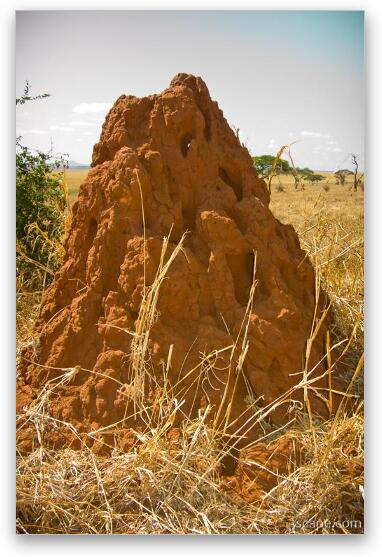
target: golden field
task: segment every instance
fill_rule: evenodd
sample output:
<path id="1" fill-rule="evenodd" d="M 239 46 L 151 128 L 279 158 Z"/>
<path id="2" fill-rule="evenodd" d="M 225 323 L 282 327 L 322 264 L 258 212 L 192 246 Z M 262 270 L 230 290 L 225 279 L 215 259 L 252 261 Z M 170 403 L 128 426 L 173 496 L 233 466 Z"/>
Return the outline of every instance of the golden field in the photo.
<path id="1" fill-rule="evenodd" d="M 66 183 L 68 193 L 70 202 L 74 202 L 77 195 L 78 190 L 82 182 L 85 180 L 88 173 L 88 169 L 67 169 L 64 173 L 64 179 Z"/>

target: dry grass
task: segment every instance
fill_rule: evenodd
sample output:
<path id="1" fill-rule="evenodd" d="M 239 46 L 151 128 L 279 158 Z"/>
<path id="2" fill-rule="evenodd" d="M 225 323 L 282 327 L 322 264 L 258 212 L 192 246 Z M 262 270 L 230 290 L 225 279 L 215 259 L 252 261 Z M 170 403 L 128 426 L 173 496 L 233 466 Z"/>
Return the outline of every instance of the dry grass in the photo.
<path id="1" fill-rule="evenodd" d="M 332 346 L 348 338 L 343 344 L 350 382 L 348 391 L 335 415 L 325 423 L 303 414 L 285 431 L 272 430 L 268 439 L 276 439 L 288 434 L 300 448 L 301 460 L 292 463 L 287 473 L 278 475 L 277 485 L 253 504 L 223 489 L 224 481 L 220 474 L 221 462 L 229 449 L 221 440 L 226 439 L 229 420 L 226 403 L 221 406 L 222 420 L 211 420 L 211 408 L 207 406 L 195 420 L 185 416 L 175 441 L 171 434 L 175 412 L 181 411 L 181 401 L 174 398 L 166 379 L 166 365 L 163 371 L 164 381 L 157 387 L 155 400 L 150 400 L 142 394 L 149 360 L 146 341 L 155 312 L 155 300 L 169 260 L 164 252 L 155 287 L 146 290 L 141 314 L 147 317 L 143 330 L 135 331 L 137 350 L 132 350 L 131 383 L 140 386 L 140 413 L 145 416 L 147 427 L 127 453 L 114 449 L 111 457 L 99 456 L 82 442 L 82 449 L 53 451 L 44 446 L 43 431 L 46 424 L 67 428 L 77 435 L 72 425 L 55 422 L 45 411 L 50 392 L 54 387 L 48 386 L 34 406 L 17 418 L 37 430 L 41 445 L 33 454 L 17 457 L 17 531 L 21 533 L 189 533 L 361 533 L 363 517 L 363 419 L 361 398 L 363 310 L 363 219 L 362 192 L 354 194 L 332 183 L 328 192 L 318 186 L 307 187 L 304 192 L 295 192 L 292 183 L 283 183 L 284 190 L 272 194 L 271 208 L 279 219 L 293 224 L 298 231 L 302 247 L 306 249 L 329 293 L 336 315 L 336 327 L 328 341 L 328 356 Z M 246 320 L 239 335 L 233 346 L 225 348 L 236 354 L 238 346 L 242 355 L 231 364 L 238 374 L 246 352 Z M 18 330 L 20 342 L 30 341 L 32 314 Z M 281 397 L 268 407 L 256 411 L 257 420 L 262 422 L 285 397 Z M 305 388 L 308 394 L 315 383 L 307 369 L 297 388 Z M 358 395 L 358 405 L 350 407 L 348 395 Z M 61 380 L 65 382 L 74 370 L 66 370 Z M 208 355 L 199 367 L 204 370 L 210 361 Z M 173 256 L 182 251 L 180 243 Z M 252 306 L 250 298 L 246 315 Z"/>
<path id="2" fill-rule="evenodd" d="M 88 169 L 66 169 L 65 172 L 65 179 L 67 184 L 70 203 L 72 204 L 76 199 L 79 188 L 82 183 L 86 178 L 89 171 Z"/>
<path id="3" fill-rule="evenodd" d="M 356 352 L 355 357 L 359 357 L 363 350 L 364 286 L 364 237 L 363 233 L 364 223 L 363 201 L 364 197 L 363 191 L 353 192 L 350 181 L 343 187 L 336 184 L 332 175 L 327 175 L 330 191 L 325 191 L 321 185 L 307 185 L 305 191 L 295 191 L 290 177 L 284 177 L 280 179 L 285 191 L 272 193 L 271 210 L 280 221 L 294 225 L 300 239 L 301 247 L 306 250 L 314 265 L 321 275 L 324 287 L 328 293 L 335 310 L 338 336 L 349 336 L 356 322 L 359 326 L 353 346 Z"/>
<path id="4" fill-rule="evenodd" d="M 317 427 L 313 431 L 295 430 L 293 434 L 306 452 L 306 461 L 284 477 L 280 476 L 278 485 L 256 503 L 239 502 L 221 489 L 218 458 L 219 448 L 206 423 L 206 416 L 202 415 L 196 420 L 183 422 L 179 444 L 172 444 L 162 429 L 148 431 L 135 448 L 124 454 L 115 452 L 111 458 L 97 456 L 89 450 L 37 451 L 27 457 L 19 457 L 17 471 L 17 527 L 19 532 L 38 533 L 90 533 L 94 534 L 115 533 L 149 534 L 232 533 L 361 533 L 363 502 L 361 491 L 363 483 L 363 422 L 361 412 L 351 416 Z"/>

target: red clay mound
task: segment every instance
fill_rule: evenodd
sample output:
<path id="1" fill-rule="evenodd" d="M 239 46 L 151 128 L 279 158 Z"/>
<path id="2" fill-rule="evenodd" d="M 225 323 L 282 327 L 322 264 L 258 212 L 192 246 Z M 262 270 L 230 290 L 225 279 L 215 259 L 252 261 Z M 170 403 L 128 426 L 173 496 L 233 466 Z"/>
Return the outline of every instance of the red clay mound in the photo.
<path id="1" fill-rule="evenodd" d="M 281 224 L 268 209 L 269 197 L 265 184 L 256 174 L 251 157 L 230 128 L 216 102 L 212 101 L 205 83 L 192 75 L 178 74 L 163 93 L 143 98 L 122 95 L 116 102 L 106 118 L 99 143 L 94 146 L 92 169 L 80 189 L 66 246 L 65 262 L 45 295 L 38 324 L 39 345 L 33 354 L 28 352 L 23 373 L 24 388 L 34 391 L 74 367 L 73 377 L 57 389 L 59 396 L 50 408 L 53 414 L 83 430 L 111 424 L 133 413 L 132 401 L 127 395 L 133 388 L 131 355 L 132 343 L 138 343 L 143 316 L 139 317 L 144 287 L 153 283 L 160 261 L 163 237 L 171 234 L 165 261 L 187 230 L 183 248 L 174 259 L 161 285 L 145 355 L 145 365 L 151 378 L 145 382 L 146 397 L 160 384 L 167 368 L 168 380 L 178 400 L 185 400 L 181 411 L 192 416 L 209 403 L 216 409 L 221 401 L 233 399 L 230 418 L 247 416 L 248 400 L 263 397 L 260 404 L 268 404 L 300 380 L 312 324 L 321 317 L 323 299 L 315 313 L 315 274 L 292 226 Z M 246 332 L 242 327 L 253 279 L 254 253 L 256 257 L 256 286 L 252 308 L 249 312 L 248 349 L 241 371 L 237 372 L 236 359 L 240 350 L 217 352 L 208 359 L 210 365 L 198 366 L 202 356 L 229 346 L 238 338 L 240 344 Z M 310 350 L 309 369 L 323 359 L 316 372 L 324 371 L 326 324 L 321 327 Z M 285 406 L 273 415 L 278 423 L 285 419 Z M 323 412 L 325 405 L 318 399 L 312 401 L 313 409 Z M 301 398 L 301 392 L 295 392 L 291 398 Z"/>

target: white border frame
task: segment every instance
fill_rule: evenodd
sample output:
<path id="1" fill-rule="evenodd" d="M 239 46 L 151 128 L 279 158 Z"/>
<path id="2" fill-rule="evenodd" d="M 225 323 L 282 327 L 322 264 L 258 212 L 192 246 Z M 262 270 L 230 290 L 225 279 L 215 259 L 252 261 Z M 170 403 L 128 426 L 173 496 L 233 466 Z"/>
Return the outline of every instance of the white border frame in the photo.
<path id="1" fill-rule="evenodd" d="M 380 252 L 382 176 L 378 174 L 380 170 L 379 135 L 381 128 L 381 89 L 380 58 L 382 54 L 382 3 L 378 0 L 286 1 L 214 0 L 174 1 L 111 1 L 106 3 L 96 0 L 37 1 L 14 1 L 2 0 L 0 4 L 0 55 L 2 59 L 2 85 L 0 89 L 0 106 L 2 111 L 1 142 L 4 167 L 1 176 L 2 196 L 1 237 L 2 241 L 1 298 L 2 317 L 0 321 L 3 348 L 1 352 L 2 395 L 1 414 L 2 421 L 1 492 L 1 516 L 0 523 L 3 556 L 11 557 L 25 553 L 28 557 L 49 555 L 66 556 L 68 552 L 74 556 L 89 552 L 95 557 L 109 550 L 115 555 L 126 551 L 154 553 L 155 557 L 172 555 L 203 554 L 216 550 L 224 555 L 238 550 L 250 557 L 266 551 L 267 557 L 282 553 L 282 557 L 306 555 L 313 557 L 329 552 L 348 557 L 366 552 L 372 556 L 379 554 L 382 527 L 379 523 L 379 515 L 382 498 L 381 486 L 382 442 L 380 431 L 382 420 L 380 412 L 382 388 L 381 371 L 378 358 L 381 332 L 380 317 L 382 313 L 380 287 L 382 272 Z M 15 10 L 53 10 L 135 9 L 140 10 L 221 9 L 236 10 L 242 9 L 269 10 L 365 10 L 366 54 L 366 185 L 365 189 L 366 289 L 366 429 L 367 451 L 366 502 L 366 533 L 362 536 L 202 536 L 114 536 L 106 541 L 103 536 L 15 536 L 15 464 L 14 447 L 15 381 L 13 377 L 15 342 L 14 279 L 15 206 L 14 191 L 14 117 L 15 81 L 14 76 Z"/>

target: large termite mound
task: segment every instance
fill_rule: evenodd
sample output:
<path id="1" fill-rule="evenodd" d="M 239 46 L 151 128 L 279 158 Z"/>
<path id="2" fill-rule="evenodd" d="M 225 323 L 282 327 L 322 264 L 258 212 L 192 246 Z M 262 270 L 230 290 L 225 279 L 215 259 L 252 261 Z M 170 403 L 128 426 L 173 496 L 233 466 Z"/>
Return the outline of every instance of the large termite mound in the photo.
<path id="1" fill-rule="evenodd" d="M 133 384 L 132 343 L 140 333 L 142 296 L 153 283 L 160 262 L 163 238 L 170 236 L 166 262 L 186 231 L 183 248 L 174 259 L 161 285 L 144 360 L 147 375 L 154 380 L 145 382 L 145 389 L 153 390 L 163 383 L 165 374 L 176 398 L 184 401 L 179 414 L 197 415 L 198 409 L 211 405 L 215 412 L 221 402 L 231 401 L 230 417 L 242 419 L 250 402 L 258 399 L 258 404 L 268 404 L 301 380 L 301 373 L 306 365 L 307 342 L 323 311 L 323 295 L 318 303 L 314 271 L 292 227 L 279 222 L 269 210 L 269 196 L 265 183 L 258 177 L 250 156 L 228 124 L 201 78 L 179 73 L 162 94 L 141 98 L 123 95 L 115 103 L 104 123 L 100 140 L 94 147 L 92 167 L 79 192 L 67 241 L 64 263 L 44 297 L 37 328 L 39 342 L 36 349 L 27 351 L 23 373 L 24 388 L 33 393 L 71 368 L 76 370 L 71 379 L 62 384 L 51 410 L 57 418 L 73 423 L 78 428 L 94 428 L 115 423 L 132 413 L 126 407 L 134 401 Z M 309 355 L 308 369 L 315 367 L 317 374 L 324 370 L 326 322 L 315 336 Z M 246 332 L 249 344 L 242 367 L 236 365 Z M 245 316 L 255 269 L 256 289 L 247 320 Z M 276 422 L 285 419 L 285 405 L 274 413 Z M 322 412 L 325 405 L 318 398 L 311 401 L 313 408 Z M 290 400 L 302 399 L 301 391 L 294 391 Z M 238 341 L 236 350 L 223 350 Z"/>

